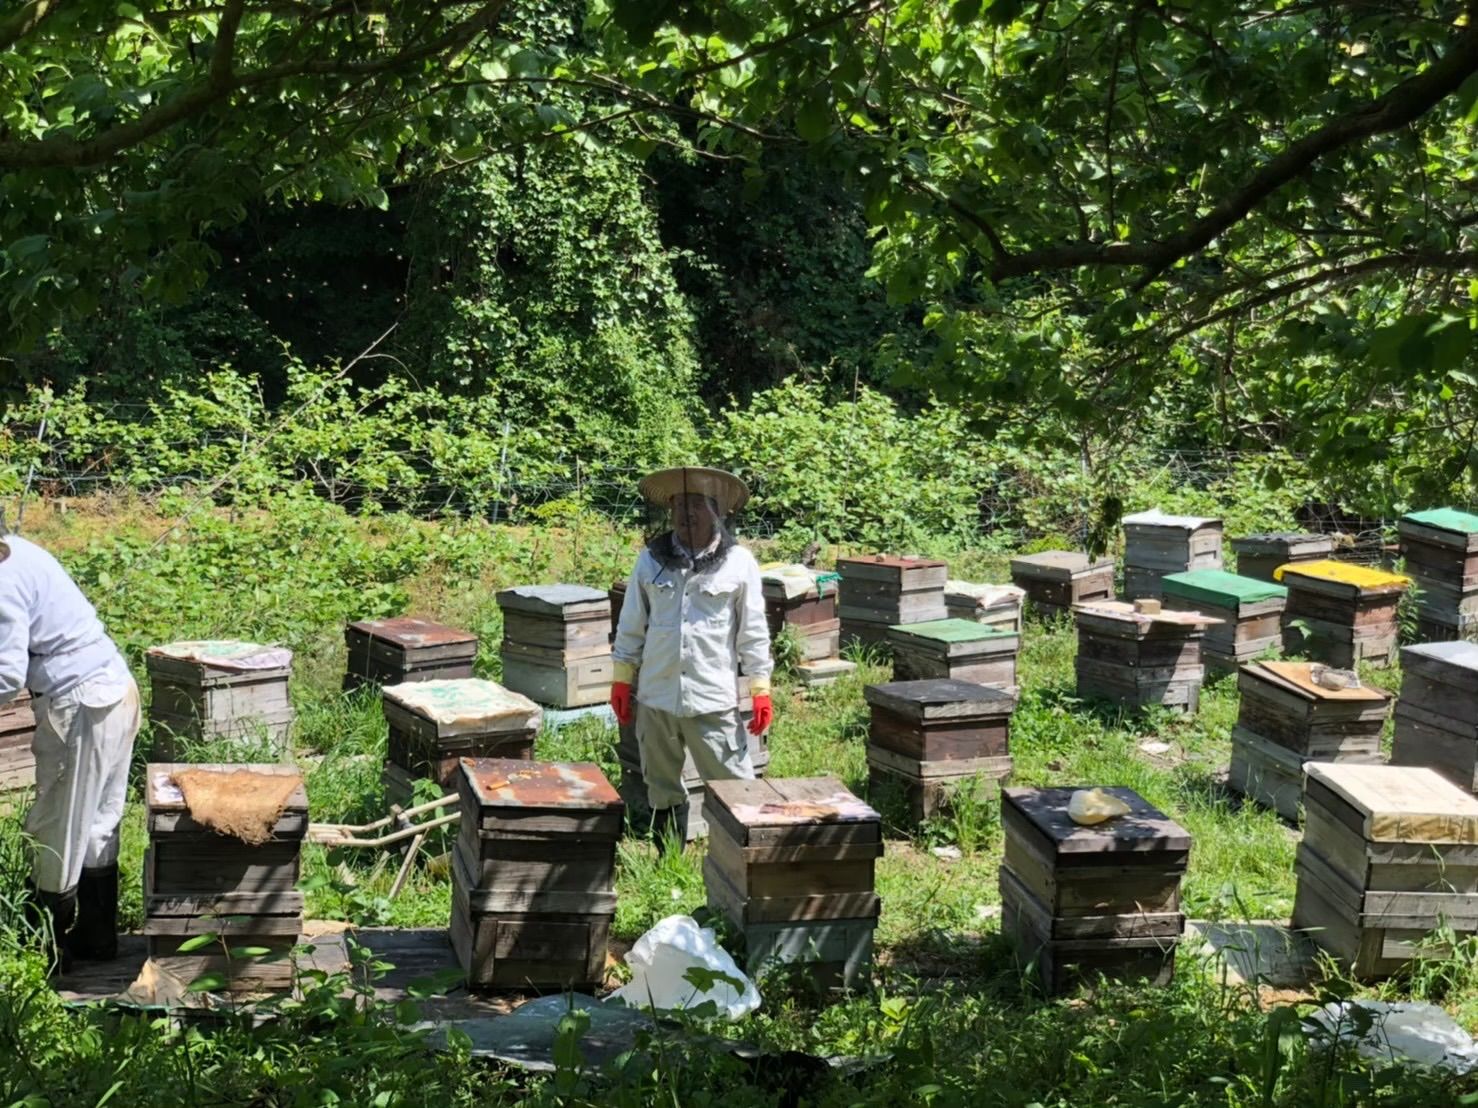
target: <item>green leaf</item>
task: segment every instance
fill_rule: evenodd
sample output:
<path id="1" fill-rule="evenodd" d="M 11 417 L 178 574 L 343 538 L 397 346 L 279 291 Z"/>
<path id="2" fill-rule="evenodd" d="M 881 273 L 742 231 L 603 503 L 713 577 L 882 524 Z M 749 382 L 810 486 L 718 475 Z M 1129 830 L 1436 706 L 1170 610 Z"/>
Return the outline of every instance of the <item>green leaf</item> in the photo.
<path id="1" fill-rule="evenodd" d="M 822 90 L 811 96 L 796 113 L 795 122 L 797 132 L 801 138 L 809 142 L 819 142 L 830 134 L 835 121 L 835 116 L 829 96 Z"/>
<path id="2" fill-rule="evenodd" d="M 179 953 L 190 953 L 219 943 L 220 937 L 214 933 L 208 933 L 187 938 L 177 947 Z"/>

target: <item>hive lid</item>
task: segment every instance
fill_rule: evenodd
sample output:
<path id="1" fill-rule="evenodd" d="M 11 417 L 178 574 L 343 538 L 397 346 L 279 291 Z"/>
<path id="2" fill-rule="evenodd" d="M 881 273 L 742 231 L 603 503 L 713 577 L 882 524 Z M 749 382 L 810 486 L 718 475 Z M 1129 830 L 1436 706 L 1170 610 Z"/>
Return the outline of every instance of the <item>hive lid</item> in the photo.
<path id="1" fill-rule="evenodd" d="M 620 796 L 595 763 L 543 762 L 508 759 L 462 758 L 461 770 L 479 806 L 483 808 L 555 809 L 618 809 L 624 806 Z"/>
<path id="2" fill-rule="evenodd" d="M 984 609 L 1010 604 L 1020 604 L 1025 596 L 1025 590 L 1011 584 L 998 584 L 975 583 L 948 579 L 945 586 L 946 601 L 973 603 L 976 607 Z"/>
<path id="3" fill-rule="evenodd" d="M 1287 661 L 1250 662 L 1243 667 L 1245 671 L 1261 676 L 1310 700 L 1383 702 L 1390 697 L 1382 690 L 1367 686 L 1342 689 L 1329 689 L 1313 682 L 1311 672 L 1318 663 Z"/>
<path id="4" fill-rule="evenodd" d="M 1030 554 L 1014 556 L 1011 560 L 1012 567 L 1019 565 L 1034 567 L 1058 569 L 1068 572 L 1078 572 L 1090 569 L 1113 565 L 1113 560 L 1109 558 L 1091 559 L 1086 553 L 1075 551 L 1065 551 L 1053 550 Z"/>
<path id="5" fill-rule="evenodd" d="M 878 554 L 874 555 L 849 558 L 839 558 L 836 564 L 840 574 L 845 575 L 846 567 L 881 567 L 902 569 L 922 569 L 947 568 L 947 561 L 921 557 Z"/>
<path id="6" fill-rule="evenodd" d="M 950 678 L 927 679 L 890 682 L 864 686 L 864 699 L 870 705 L 921 719 L 936 718 L 945 714 L 963 717 L 1005 713 L 1014 710 L 1016 699 L 1008 693 L 992 687 Z"/>
<path id="7" fill-rule="evenodd" d="M 1162 590 L 1170 595 L 1223 607 L 1234 607 L 1243 603 L 1251 604 L 1273 599 L 1286 598 L 1288 589 L 1282 585 L 1242 576 L 1219 569 L 1197 569 L 1164 575 L 1161 579 Z"/>
<path id="8" fill-rule="evenodd" d="M 529 698 L 489 680 L 475 678 L 430 680 L 386 686 L 381 692 L 384 698 L 416 714 L 443 725 L 496 722 L 507 723 L 508 729 L 538 727 L 542 720 L 542 709 Z"/>
<path id="9" fill-rule="evenodd" d="M 293 654 L 288 648 L 235 640 L 189 640 L 151 647 L 147 653 L 155 656 L 166 657 L 223 670 L 241 672 L 286 668 L 291 665 Z"/>
<path id="10" fill-rule="evenodd" d="M 1332 549 L 1333 541 L 1330 536 L 1317 533 L 1303 532 L 1266 532 L 1237 537 L 1229 540 L 1234 552 L 1250 552 L 1268 548 L 1272 549 L 1315 544 L 1320 544 Z"/>
<path id="11" fill-rule="evenodd" d="M 183 793 L 173 780 L 174 774 L 183 771 L 217 772 L 222 774 L 243 773 L 274 777 L 291 776 L 297 779 L 299 785 L 288 798 L 285 812 L 305 813 L 309 805 L 299 768 L 293 765 L 277 764 L 209 764 L 149 763 L 146 768 L 146 806 L 152 812 L 175 811 L 183 812 L 185 808 Z"/>
<path id="12" fill-rule="evenodd" d="M 1472 535 L 1478 532 L 1478 515 L 1453 508 L 1440 508 L 1408 513 L 1402 517 L 1402 521 L 1408 521 L 1429 527 L 1462 535 Z"/>
<path id="13" fill-rule="evenodd" d="M 502 590 L 496 594 L 496 600 L 500 608 L 543 614 L 561 614 L 571 606 L 609 606 L 609 592 L 581 585 L 559 583 L 544 585 L 524 585 Z"/>
<path id="14" fill-rule="evenodd" d="M 1478 799 L 1430 768 L 1401 766 L 1310 762 L 1304 767 L 1309 781 L 1320 783 L 1355 810 L 1361 822 L 1365 840 L 1375 842 L 1458 844 L 1478 844 Z"/>
<path id="15" fill-rule="evenodd" d="M 1425 643 L 1402 647 L 1403 656 L 1409 654 L 1428 659 L 1444 664 L 1478 672 L 1478 643 L 1463 641 Z"/>
<path id="16" fill-rule="evenodd" d="M 1137 612 L 1132 602 L 1122 601 L 1094 601 L 1073 606 L 1073 612 L 1144 626 L 1157 623 L 1187 626 L 1206 626 L 1223 624 L 1224 620 L 1194 611 L 1163 609 L 1157 612 Z"/>
<path id="17" fill-rule="evenodd" d="M 1157 509 L 1153 509 L 1123 517 L 1121 522 L 1125 526 L 1157 527 L 1178 529 L 1190 532 L 1209 526 L 1220 526 L 1222 521 L 1218 518 L 1166 514 Z"/>
<path id="18" fill-rule="evenodd" d="M 877 812 L 845 788 L 840 780 L 832 775 L 812 778 L 708 781 L 705 805 L 711 800 L 724 808 L 744 827 L 787 827 L 824 824 L 859 823 L 879 823 L 881 818 Z"/>
<path id="19" fill-rule="evenodd" d="M 1305 577 L 1315 580 L 1347 585 L 1360 590 L 1385 590 L 1403 588 L 1410 584 L 1410 579 L 1405 576 L 1365 566 L 1327 559 L 1295 563 L 1278 567 L 1274 571 L 1274 578 L 1279 581 L 1284 581 L 1289 577 Z"/>
<path id="20" fill-rule="evenodd" d="M 836 591 L 839 578 L 837 573 L 819 570 L 797 563 L 768 563 L 760 567 L 762 587 L 766 595 L 777 594 L 786 599 L 801 597 L 814 590 L 824 597 Z"/>
<path id="21" fill-rule="evenodd" d="M 394 618 L 353 621 L 349 626 L 353 629 L 374 638 L 390 642 L 409 649 L 452 645 L 466 643 L 473 644 L 477 643 L 477 636 L 469 632 L 414 617 L 398 617 Z"/>
<path id="22" fill-rule="evenodd" d="M 1128 813 L 1096 825 L 1084 826 L 1074 823 L 1067 811 L 1073 792 L 1093 786 L 1081 786 L 1046 788 L 1008 787 L 1002 790 L 1003 802 L 1011 806 L 1053 843 L 1058 854 L 1084 854 L 1114 852 L 1176 852 L 1190 850 L 1191 838 L 1187 831 L 1128 787 L 1103 787 L 1103 791 L 1123 800 L 1131 808 Z"/>
<path id="23" fill-rule="evenodd" d="M 889 633 L 947 643 L 975 642 L 1019 637 L 1017 632 L 999 630 L 974 621 L 956 618 L 890 626 Z"/>

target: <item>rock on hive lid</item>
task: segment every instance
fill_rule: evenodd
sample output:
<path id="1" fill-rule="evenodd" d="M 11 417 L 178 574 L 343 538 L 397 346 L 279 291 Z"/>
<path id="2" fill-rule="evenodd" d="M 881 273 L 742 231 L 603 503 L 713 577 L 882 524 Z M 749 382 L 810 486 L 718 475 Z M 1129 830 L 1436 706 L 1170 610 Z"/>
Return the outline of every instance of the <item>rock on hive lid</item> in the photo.
<path id="1" fill-rule="evenodd" d="M 1419 767 L 1311 762 L 1305 765 L 1308 781 L 1320 783 L 1356 810 L 1363 820 L 1363 833 L 1367 841 L 1447 844 L 1478 844 L 1478 799 L 1429 768 Z"/>
<path id="2" fill-rule="evenodd" d="M 1130 809 L 1127 814 L 1092 825 L 1078 825 L 1068 813 L 1073 792 L 1093 787 L 1085 786 L 1043 788 L 1009 787 L 1002 789 L 1002 802 L 1013 808 L 1052 842 L 1058 854 L 1182 852 L 1191 849 L 1191 837 L 1187 831 L 1128 787 L 1116 786 L 1102 787 L 1104 792 L 1123 801 Z"/>
<path id="3" fill-rule="evenodd" d="M 1244 668 L 1249 672 L 1259 676 L 1268 675 L 1307 699 L 1357 701 L 1383 701 L 1389 699 L 1389 695 L 1383 691 L 1369 686 L 1350 688 L 1332 689 L 1316 684 L 1310 675 L 1318 663 L 1286 661 L 1249 662 Z"/>
<path id="4" fill-rule="evenodd" d="M 419 681 L 387 686 L 382 689 L 383 697 L 419 715 L 444 725 L 495 722 L 506 724 L 509 729 L 537 727 L 542 720 L 542 709 L 530 699 L 489 680 L 474 678 Z"/>

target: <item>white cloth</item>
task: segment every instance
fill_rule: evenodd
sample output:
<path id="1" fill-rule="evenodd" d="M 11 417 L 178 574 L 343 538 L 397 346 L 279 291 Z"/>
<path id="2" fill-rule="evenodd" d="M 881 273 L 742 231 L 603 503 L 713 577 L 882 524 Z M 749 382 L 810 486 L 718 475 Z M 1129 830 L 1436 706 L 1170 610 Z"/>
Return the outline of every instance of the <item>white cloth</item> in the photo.
<path id="1" fill-rule="evenodd" d="M 754 779 L 755 773 L 737 708 L 692 716 L 676 716 L 639 702 L 636 707 L 635 726 L 649 805 L 653 811 L 683 805 L 688 798 L 683 779 L 685 751 L 690 752 L 702 780 Z"/>
<path id="2" fill-rule="evenodd" d="M 664 566 L 644 548 L 629 579 L 612 654 L 618 682 L 626 674 L 641 674 L 636 694 L 638 701 L 676 716 L 694 716 L 736 708 L 739 666 L 766 692 L 773 665 L 758 565 L 749 551 L 738 545 L 730 547 L 720 564 L 702 573 Z"/>
<path id="3" fill-rule="evenodd" d="M 116 658 L 60 694 L 38 696 L 35 701 L 36 729 L 33 745 L 36 764 L 36 797 L 26 820 L 26 830 L 34 842 L 32 877 L 39 890 L 62 893 L 75 889 L 83 869 L 116 864 L 133 744 L 140 726 L 139 691 L 122 658 Z"/>
<path id="4" fill-rule="evenodd" d="M 0 704 L 10 701 L 26 686 L 37 696 L 63 694 L 90 675 L 121 659 L 91 604 L 53 556 L 27 539 L 8 534 L 0 542 L 9 552 L 0 562 Z"/>

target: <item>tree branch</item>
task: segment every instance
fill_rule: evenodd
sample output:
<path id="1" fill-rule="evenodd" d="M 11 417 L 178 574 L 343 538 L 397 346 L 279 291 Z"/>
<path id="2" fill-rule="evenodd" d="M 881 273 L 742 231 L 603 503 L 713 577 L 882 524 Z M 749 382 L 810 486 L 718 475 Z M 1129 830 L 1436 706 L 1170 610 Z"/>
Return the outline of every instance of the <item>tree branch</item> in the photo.
<path id="1" fill-rule="evenodd" d="M 61 0 L 29 0 L 20 10 L 0 21 L 0 51 L 5 51 L 34 29 L 60 6 Z"/>

